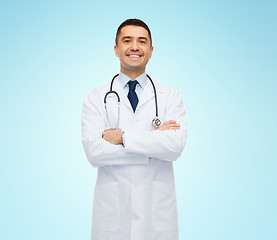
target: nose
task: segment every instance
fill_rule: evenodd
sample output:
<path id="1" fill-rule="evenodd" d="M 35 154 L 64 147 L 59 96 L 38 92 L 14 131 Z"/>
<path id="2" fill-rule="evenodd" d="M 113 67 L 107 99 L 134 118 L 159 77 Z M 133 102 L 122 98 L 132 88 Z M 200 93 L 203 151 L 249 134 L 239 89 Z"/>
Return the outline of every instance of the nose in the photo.
<path id="1" fill-rule="evenodd" d="M 138 45 L 137 41 L 133 41 L 131 46 L 131 50 L 134 51 L 138 51 L 139 49 L 138 50 Z"/>

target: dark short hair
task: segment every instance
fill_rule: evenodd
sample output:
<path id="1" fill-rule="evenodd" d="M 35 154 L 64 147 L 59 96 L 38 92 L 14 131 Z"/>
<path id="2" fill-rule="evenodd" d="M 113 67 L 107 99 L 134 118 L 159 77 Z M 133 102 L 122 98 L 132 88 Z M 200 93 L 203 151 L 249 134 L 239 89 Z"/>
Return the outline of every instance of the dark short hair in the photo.
<path id="1" fill-rule="evenodd" d="M 142 20 L 138 19 L 135 19 L 135 18 L 133 19 L 128 19 L 126 20 L 118 27 L 115 40 L 115 42 L 116 46 L 118 43 L 118 37 L 120 33 L 122 28 L 126 26 L 132 25 L 135 26 L 139 26 L 145 28 L 148 32 L 150 39 L 150 44 L 152 47 L 152 39 L 150 30 L 146 23 L 145 24 Z"/>

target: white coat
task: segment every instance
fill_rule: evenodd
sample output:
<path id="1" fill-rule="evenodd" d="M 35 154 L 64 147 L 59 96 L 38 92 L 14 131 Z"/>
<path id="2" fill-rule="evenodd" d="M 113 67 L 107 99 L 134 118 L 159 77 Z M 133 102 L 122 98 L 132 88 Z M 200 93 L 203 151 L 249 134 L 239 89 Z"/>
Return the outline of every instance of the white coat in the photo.
<path id="1" fill-rule="evenodd" d="M 104 94 L 109 91 L 110 82 L 90 92 L 85 98 L 82 113 L 82 141 L 86 155 L 92 166 L 98 168 L 97 182 L 95 186 L 92 219 L 92 240 L 178 240 L 178 223 L 176 195 L 172 162 L 180 156 L 185 145 L 187 133 L 187 127 L 185 109 L 179 92 L 154 81 L 157 91 L 159 117 L 161 121 L 176 120 L 181 126 L 180 130 L 175 131 L 171 130 L 157 131 L 152 125 L 152 120 L 155 116 L 155 100 L 152 85 L 149 81 L 141 95 L 135 114 L 127 97 L 119 82 L 115 79 L 113 88 L 119 95 L 121 99 L 120 116 L 120 127 L 125 133 L 125 146 L 111 144 L 102 138 L 102 131 L 110 127 L 107 118 L 104 105 Z M 110 120 L 115 126 L 117 121 L 117 101 L 115 96 L 109 95 L 107 101 Z"/>

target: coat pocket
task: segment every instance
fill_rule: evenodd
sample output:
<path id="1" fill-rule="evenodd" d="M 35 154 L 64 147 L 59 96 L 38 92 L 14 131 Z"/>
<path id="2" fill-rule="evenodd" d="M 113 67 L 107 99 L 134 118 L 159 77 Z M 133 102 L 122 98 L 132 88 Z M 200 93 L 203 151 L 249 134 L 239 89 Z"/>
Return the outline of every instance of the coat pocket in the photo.
<path id="1" fill-rule="evenodd" d="M 100 184 L 95 186 L 94 195 L 93 209 L 92 228 L 96 230 L 111 231 L 116 231 L 119 229 L 120 221 L 119 195 L 119 182 L 112 182 L 110 183 Z"/>
<path id="2" fill-rule="evenodd" d="M 157 182 L 153 182 L 153 186 L 152 207 L 152 225 L 155 230 L 160 231 L 178 230 L 178 222 L 177 207 L 176 198 L 175 185 L 165 183 Z"/>

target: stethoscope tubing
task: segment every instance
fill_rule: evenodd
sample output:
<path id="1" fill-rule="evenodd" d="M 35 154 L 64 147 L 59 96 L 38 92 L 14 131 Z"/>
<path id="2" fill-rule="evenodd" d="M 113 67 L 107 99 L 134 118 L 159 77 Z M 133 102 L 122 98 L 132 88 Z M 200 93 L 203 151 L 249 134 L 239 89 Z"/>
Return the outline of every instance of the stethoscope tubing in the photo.
<path id="1" fill-rule="evenodd" d="M 110 86 L 110 91 L 109 91 L 105 94 L 104 99 L 105 108 L 107 116 L 108 117 L 108 116 L 106 105 L 107 96 L 112 93 L 116 95 L 118 100 L 119 107 L 120 109 L 120 99 L 119 94 L 115 91 L 113 91 L 113 83 L 115 79 L 119 74 L 117 74 L 112 78 Z M 160 120 L 158 118 L 158 107 L 157 94 L 155 86 L 153 81 L 149 75 L 147 73 L 146 75 L 149 79 L 153 87 L 155 100 L 156 117 L 156 118 L 153 119 L 153 123 L 156 119 L 157 120 L 159 121 L 158 127 L 160 125 Z M 118 125 L 119 123 L 119 111 L 120 111 L 118 108 Z M 110 125 L 109 117 L 108 119 Z"/>

